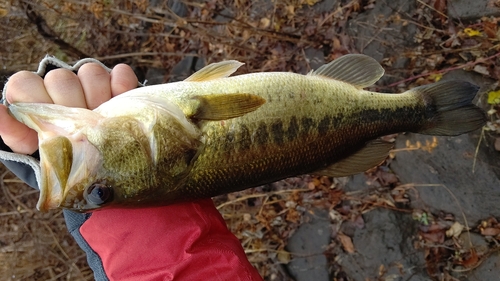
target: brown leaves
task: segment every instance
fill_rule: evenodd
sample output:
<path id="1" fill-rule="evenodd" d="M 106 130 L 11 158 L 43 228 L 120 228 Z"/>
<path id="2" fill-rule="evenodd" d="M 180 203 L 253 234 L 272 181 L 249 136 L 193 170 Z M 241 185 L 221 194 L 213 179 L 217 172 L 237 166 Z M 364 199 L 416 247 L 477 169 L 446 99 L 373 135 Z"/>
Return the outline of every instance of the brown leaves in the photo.
<path id="1" fill-rule="evenodd" d="M 346 252 L 351 254 L 354 253 L 355 253 L 354 245 L 351 238 L 348 236 L 340 232 L 337 234 L 337 238 L 340 242 L 343 248 Z"/>
<path id="2" fill-rule="evenodd" d="M 447 0 L 435 0 L 433 6 L 434 10 L 434 14 L 441 19 L 442 23 L 443 22 L 447 20 L 446 12 L 447 8 Z"/>
<path id="3" fill-rule="evenodd" d="M 500 225 L 496 219 L 492 217 L 484 221 L 482 221 L 479 227 L 479 230 L 482 236 L 490 236 L 497 239 L 500 239 Z"/>

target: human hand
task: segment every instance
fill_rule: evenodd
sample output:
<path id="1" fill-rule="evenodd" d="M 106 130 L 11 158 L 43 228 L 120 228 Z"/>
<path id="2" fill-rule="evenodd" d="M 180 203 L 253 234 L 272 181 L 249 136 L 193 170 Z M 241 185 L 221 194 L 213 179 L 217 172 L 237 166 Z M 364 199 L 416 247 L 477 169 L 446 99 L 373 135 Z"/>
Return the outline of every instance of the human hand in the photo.
<path id="1" fill-rule="evenodd" d="M 85 214 L 64 210 L 68 230 L 85 252 L 96 280 L 224 280 L 262 280 L 258 273 L 248 261 L 239 241 L 227 228 L 224 221 L 210 198 L 196 201 L 166 206 L 135 209 L 109 209 Z M 31 72 L 19 72 L 10 78 L 7 85 L 6 98 L 9 103 L 22 102 L 33 102 L 54 103 L 67 106 L 93 109 L 111 98 L 137 86 L 137 78 L 127 65 L 118 65 L 109 73 L 98 64 L 88 63 L 80 67 L 77 75 L 67 69 L 55 69 L 46 74 L 44 79 Z M 9 115 L 5 106 L 0 105 L 0 134 L 5 143 L 15 152 L 29 154 L 33 153 L 38 147 L 36 133 Z"/>
<path id="2" fill-rule="evenodd" d="M 137 87 L 138 83 L 137 77 L 129 66 L 124 64 L 119 64 L 109 73 L 101 66 L 95 63 L 87 63 L 80 67 L 77 74 L 67 69 L 60 68 L 51 71 L 46 74 L 44 79 L 32 72 L 26 71 L 19 72 L 10 77 L 7 83 L 6 98 L 9 103 L 23 102 L 36 103 L 52 103 L 67 106 L 93 109 L 115 96 Z M 15 152 L 23 154 L 31 154 L 37 150 L 38 146 L 37 133 L 8 114 L 8 110 L 4 105 L 0 105 L 0 135 L 4 142 L 8 146 Z"/>

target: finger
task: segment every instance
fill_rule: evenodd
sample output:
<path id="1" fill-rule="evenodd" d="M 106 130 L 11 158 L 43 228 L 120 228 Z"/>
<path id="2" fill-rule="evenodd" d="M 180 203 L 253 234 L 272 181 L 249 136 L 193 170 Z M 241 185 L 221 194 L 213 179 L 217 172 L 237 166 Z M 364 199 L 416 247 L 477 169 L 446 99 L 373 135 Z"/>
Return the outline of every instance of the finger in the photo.
<path id="1" fill-rule="evenodd" d="M 94 109 L 104 102 L 109 100 L 111 97 L 111 76 L 104 68 L 97 64 L 93 63 L 87 63 L 82 66 L 78 71 L 78 77 L 82 86 L 86 103 L 89 109 Z"/>
<path id="2" fill-rule="evenodd" d="M 47 73 L 44 80 L 44 84 L 47 91 L 54 103 L 70 107 L 76 107 L 85 108 L 87 107 L 82 86 L 80 83 L 78 76 L 71 71 L 66 69 L 56 69 Z"/>
<path id="3" fill-rule="evenodd" d="M 23 102 L 51 103 L 54 103 L 45 88 L 43 79 L 35 73 L 27 71 L 20 71 L 11 76 L 8 81 L 5 95 L 8 103 Z"/>
<path id="4" fill-rule="evenodd" d="M 0 105 L 0 124 L 2 124 L 0 127 L 0 134 L 5 144 L 11 148 L 15 152 L 25 154 L 31 154 L 37 150 L 38 146 L 38 142 L 37 133 L 8 114 L 8 110 L 4 105 Z"/>
<path id="5" fill-rule="evenodd" d="M 125 64 L 117 64 L 111 72 L 111 92 L 113 97 L 135 88 L 137 87 L 138 81 L 137 77 L 133 71 L 131 67 Z"/>

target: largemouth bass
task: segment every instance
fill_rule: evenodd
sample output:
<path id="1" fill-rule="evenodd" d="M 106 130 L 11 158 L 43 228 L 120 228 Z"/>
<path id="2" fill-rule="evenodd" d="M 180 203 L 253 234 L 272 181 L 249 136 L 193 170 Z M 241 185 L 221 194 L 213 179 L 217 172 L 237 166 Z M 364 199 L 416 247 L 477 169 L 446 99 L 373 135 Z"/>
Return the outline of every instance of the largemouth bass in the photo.
<path id="1" fill-rule="evenodd" d="M 346 55 L 306 75 L 276 72 L 248 74 L 230 77 L 242 64 L 236 61 L 226 61 L 208 65 L 184 81 L 137 88 L 112 99 L 93 110 L 66 107 L 58 105 L 21 103 L 10 105 L 9 110 L 18 119 L 38 132 L 41 170 L 40 197 L 37 207 L 42 211 L 55 208 L 64 208 L 82 212 L 111 207 L 132 207 L 170 204 L 183 201 L 209 197 L 257 186 L 300 174 L 313 173 L 337 177 L 360 173 L 382 162 L 387 156 L 392 145 L 376 139 L 381 136 L 405 131 L 433 135 L 458 135 L 475 130 L 484 125 L 486 116 L 483 111 L 471 103 L 478 90 L 477 86 L 461 81 L 441 82 L 415 88 L 401 94 L 387 94 L 362 90 L 378 81 L 385 71 L 378 62 L 364 55 Z"/>

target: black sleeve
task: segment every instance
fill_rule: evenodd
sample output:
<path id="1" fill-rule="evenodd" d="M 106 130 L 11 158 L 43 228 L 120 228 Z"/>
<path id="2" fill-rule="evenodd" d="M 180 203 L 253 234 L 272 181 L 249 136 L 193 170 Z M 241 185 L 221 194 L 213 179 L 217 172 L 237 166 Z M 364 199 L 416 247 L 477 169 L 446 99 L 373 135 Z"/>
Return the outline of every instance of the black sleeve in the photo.
<path id="1" fill-rule="evenodd" d="M 20 179 L 26 183 L 33 188 L 38 189 L 38 187 L 34 171 L 30 166 L 24 163 L 0 159 L 0 161 L 13 173 Z M 0 136 L 0 150 L 12 152 L 12 151 L 3 141 Z M 30 155 L 39 160 L 38 150 L 34 154 Z"/>

